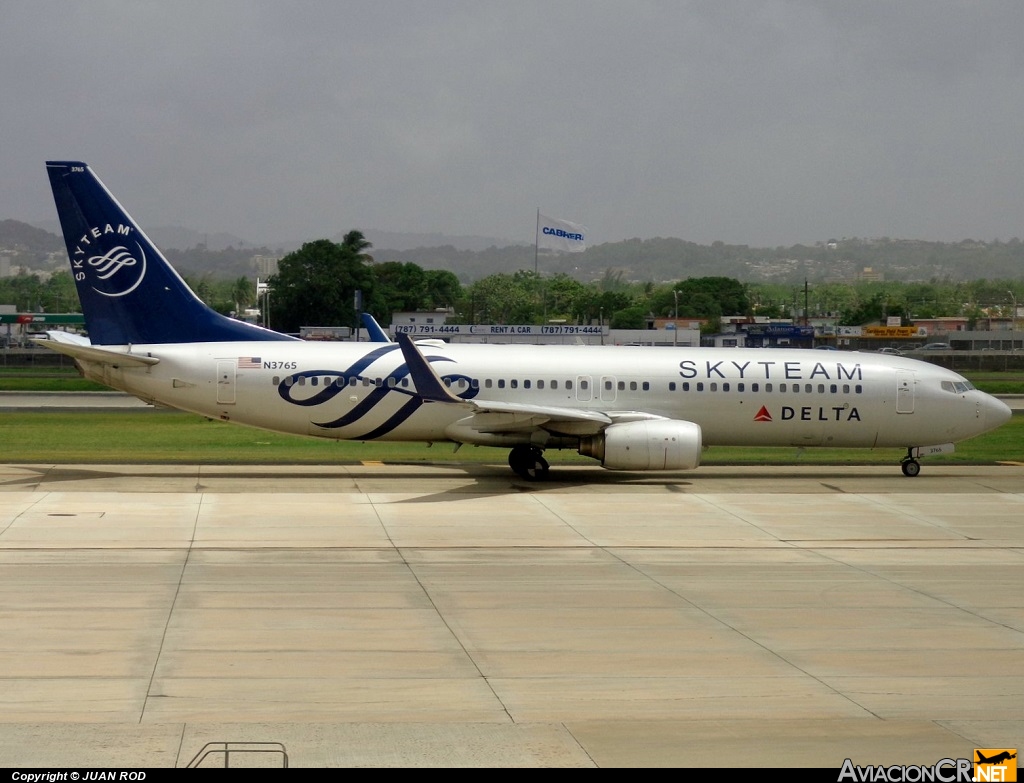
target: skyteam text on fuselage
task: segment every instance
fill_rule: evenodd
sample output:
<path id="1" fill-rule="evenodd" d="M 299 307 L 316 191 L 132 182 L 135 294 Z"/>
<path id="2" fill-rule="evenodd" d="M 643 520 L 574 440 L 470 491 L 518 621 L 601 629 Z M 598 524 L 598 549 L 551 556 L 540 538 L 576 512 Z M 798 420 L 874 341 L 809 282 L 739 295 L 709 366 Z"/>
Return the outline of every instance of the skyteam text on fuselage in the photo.
<path id="1" fill-rule="evenodd" d="M 395 344 L 371 329 L 376 341 L 368 343 L 305 342 L 214 313 L 199 300 L 85 163 L 48 161 L 47 168 L 90 340 L 54 332 L 44 345 L 73 357 L 85 376 L 154 403 L 265 429 L 334 439 L 445 442 L 508 447 L 510 467 L 523 477 L 538 478 L 548 473 L 545 448 L 573 448 L 613 470 L 689 470 L 698 467 L 703 446 L 904 447 L 903 472 L 910 477 L 919 473 L 918 456 L 951 450 L 954 443 L 996 428 L 1010 418 L 1009 408 L 951 371 L 902 356 L 796 350 L 450 344 L 398 334 Z"/>

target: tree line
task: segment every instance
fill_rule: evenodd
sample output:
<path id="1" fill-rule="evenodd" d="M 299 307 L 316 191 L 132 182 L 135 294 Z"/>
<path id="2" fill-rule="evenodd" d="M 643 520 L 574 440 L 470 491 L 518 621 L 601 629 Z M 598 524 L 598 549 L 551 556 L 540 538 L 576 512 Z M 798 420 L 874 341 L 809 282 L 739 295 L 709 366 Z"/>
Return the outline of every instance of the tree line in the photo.
<path id="1" fill-rule="evenodd" d="M 393 312 L 445 310 L 451 323 L 543 323 L 558 321 L 575 324 L 603 323 L 615 328 L 644 328 L 652 317 L 708 321 L 708 330 L 717 329 L 722 316 L 741 315 L 781 318 L 806 315 L 834 317 L 838 323 L 857 325 L 895 316 L 908 325 L 916 318 L 963 316 L 972 319 L 987 314 L 1010 316 L 1013 305 L 1024 300 L 1024 282 L 1013 280 L 899 282 L 813 283 L 805 293 L 803 286 L 780 283 L 744 283 L 732 277 L 712 275 L 663 283 L 626 281 L 622 272 L 609 269 L 595 282 L 583 283 L 564 273 L 539 275 L 530 270 L 491 273 L 466 286 L 450 271 L 425 269 L 409 261 L 374 261 L 370 244 L 360 231 L 351 231 L 339 242 L 319 239 L 280 259 L 277 274 L 270 278 L 269 324 L 278 331 L 297 332 L 301 326 L 355 326 L 358 316 L 355 291 L 361 292 L 361 307 L 387 326 Z M 78 297 L 70 273 L 62 270 L 43 280 L 40 275 L 24 273 L 0 280 L 0 304 L 12 304 L 20 312 L 66 312 L 78 310 Z M 208 275 L 185 275 L 186 281 L 202 300 L 221 313 L 238 315 L 258 304 L 254 281 L 245 275 L 225 280 Z"/>

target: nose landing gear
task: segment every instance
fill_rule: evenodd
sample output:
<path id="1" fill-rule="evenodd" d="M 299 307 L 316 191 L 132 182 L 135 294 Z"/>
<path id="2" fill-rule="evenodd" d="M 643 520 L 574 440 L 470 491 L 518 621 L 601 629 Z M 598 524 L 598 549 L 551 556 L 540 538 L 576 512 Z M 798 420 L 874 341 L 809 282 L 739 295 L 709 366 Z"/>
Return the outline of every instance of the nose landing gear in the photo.
<path id="1" fill-rule="evenodd" d="M 914 447 L 910 447 L 906 456 L 901 461 L 901 468 L 904 475 L 908 477 L 915 477 L 919 475 L 921 468 L 920 464 L 913 455 Z"/>

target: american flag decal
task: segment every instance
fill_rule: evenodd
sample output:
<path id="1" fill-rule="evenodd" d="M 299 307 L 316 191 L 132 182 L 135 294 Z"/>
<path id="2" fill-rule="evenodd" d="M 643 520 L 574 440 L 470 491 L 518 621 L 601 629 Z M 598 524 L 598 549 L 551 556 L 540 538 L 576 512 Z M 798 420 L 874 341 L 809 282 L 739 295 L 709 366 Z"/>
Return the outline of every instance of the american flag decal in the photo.
<path id="1" fill-rule="evenodd" d="M 238 369 L 262 369 L 262 361 L 261 357 L 238 357 L 237 363 Z"/>

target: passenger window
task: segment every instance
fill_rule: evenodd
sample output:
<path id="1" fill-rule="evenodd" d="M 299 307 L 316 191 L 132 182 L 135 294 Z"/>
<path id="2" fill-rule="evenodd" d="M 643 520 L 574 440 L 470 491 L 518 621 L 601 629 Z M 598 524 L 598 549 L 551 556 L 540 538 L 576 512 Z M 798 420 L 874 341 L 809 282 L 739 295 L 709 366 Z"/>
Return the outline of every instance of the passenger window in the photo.
<path id="1" fill-rule="evenodd" d="M 489 379 L 485 379 L 484 387 L 488 389 L 492 388 L 493 383 L 492 379 L 488 378 Z"/>
<path id="2" fill-rule="evenodd" d="M 318 386 L 319 378 L 315 376 L 310 379 L 310 382 L 311 386 L 316 387 Z"/>
<path id="3" fill-rule="evenodd" d="M 587 390 L 589 387 L 589 382 L 586 380 L 582 380 L 579 385 L 581 390 Z"/>
<path id="4" fill-rule="evenodd" d="M 538 390 L 543 390 L 545 387 L 545 381 L 543 380 L 538 380 L 537 382 L 537 386 Z"/>
<path id="5" fill-rule="evenodd" d="M 682 390 L 685 391 L 690 391 L 690 383 L 688 382 L 683 382 L 682 386 Z"/>
<path id="6" fill-rule="evenodd" d="M 505 380 L 503 379 L 498 379 L 497 385 L 499 389 L 504 389 L 505 387 Z"/>
<path id="7" fill-rule="evenodd" d="M 513 379 L 511 380 L 510 381 L 510 388 L 514 389 L 518 388 L 518 381 L 517 379 Z"/>
<path id="8" fill-rule="evenodd" d="M 701 392 L 704 390 L 704 386 L 703 382 L 697 382 L 696 385 L 696 391 Z"/>
<path id="9" fill-rule="evenodd" d="M 272 379 L 272 384 L 276 386 L 280 384 L 280 380 L 279 376 L 274 376 Z"/>
<path id="10" fill-rule="evenodd" d="M 636 391 L 637 389 L 637 384 L 634 380 L 633 382 L 630 382 L 630 390 L 632 391 Z"/>
<path id="11" fill-rule="evenodd" d="M 556 390 L 558 389 L 558 381 L 553 379 L 550 383 L 551 389 Z"/>
<path id="12" fill-rule="evenodd" d="M 757 383 L 752 383 L 751 386 L 751 391 L 755 393 L 759 392 L 759 384 Z"/>
<path id="13" fill-rule="evenodd" d="M 675 391 L 676 389 L 676 384 L 674 381 L 670 382 L 669 383 L 669 391 Z"/>
<path id="14" fill-rule="evenodd" d="M 570 379 L 565 382 L 565 387 L 568 391 L 573 389 L 573 383 Z"/>
<path id="15" fill-rule="evenodd" d="M 605 390 L 610 391 L 613 389 L 613 385 L 612 381 L 608 380 L 604 380 L 604 386 Z"/>
<path id="16" fill-rule="evenodd" d="M 783 383 L 779 383 L 779 391 L 782 392 L 786 392 L 787 390 L 787 384 Z"/>
<path id="17" fill-rule="evenodd" d="M 524 389 L 530 389 L 531 387 L 531 381 L 529 380 L 524 380 L 523 385 Z"/>
<path id="18" fill-rule="evenodd" d="M 625 382 L 623 381 L 618 381 L 617 386 L 618 390 L 620 391 L 624 391 L 625 389 Z"/>
<path id="19" fill-rule="evenodd" d="M 765 386 L 765 391 L 770 394 L 773 390 L 773 384 L 771 383 L 766 383 Z"/>
<path id="20" fill-rule="evenodd" d="M 642 383 L 642 389 L 643 391 L 647 391 L 651 388 L 649 382 L 646 381 Z"/>
<path id="21" fill-rule="evenodd" d="M 862 385 L 858 384 L 854 387 L 855 389 L 855 393 L 857 394 L 861 394 L 862 392 Z"/>
<path id="22" fill-rule="evenodd" d="M 730 391 L 730 383 L 726 382 L 722 384 L 722 388 L 723 392 L 727 392 Z"/>
<path id="23" fill-rule="evenodd" d="M 709 387 L 711 392 L 714 392 L 718 391 L 718 386 L 717 382 L 711 382 Z"/>

